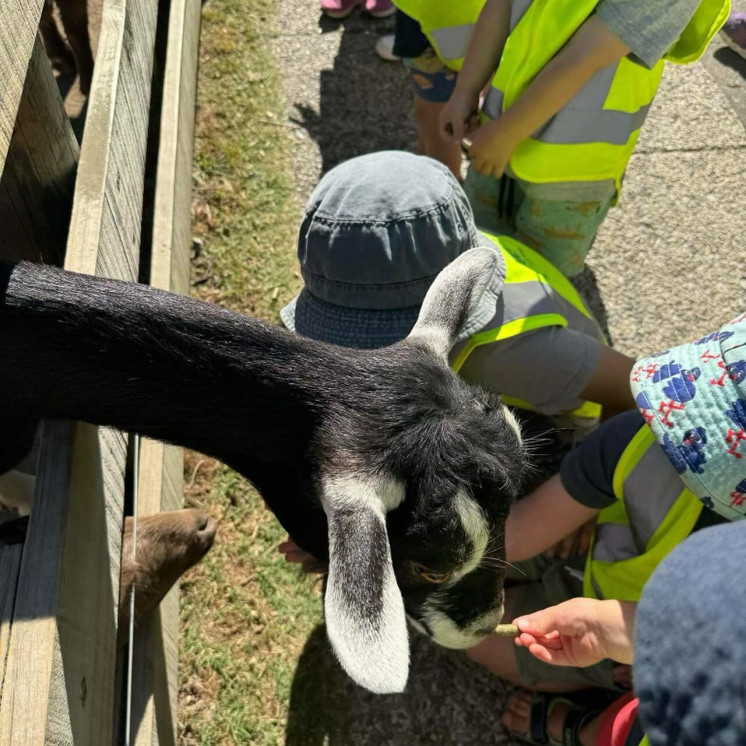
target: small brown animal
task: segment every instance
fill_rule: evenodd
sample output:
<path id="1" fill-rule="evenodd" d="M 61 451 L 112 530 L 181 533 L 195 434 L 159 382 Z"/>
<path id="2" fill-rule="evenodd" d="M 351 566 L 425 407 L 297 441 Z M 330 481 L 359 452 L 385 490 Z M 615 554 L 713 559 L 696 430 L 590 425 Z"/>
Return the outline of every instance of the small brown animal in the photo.
<path id="1" fill-rule="evenodd" d="M 120 644 L 125 643 L 128 632 L 131 589 L 135 586 L 135 626 L 151 613 L 182 574 L 202 559 L 212 545 L 216 530 L 216 523 L 210 516 L 196 509 L 175 510 L 138 518 L 136 534 L 136 553 L 132 558 L 132 539 L 133 521 L 131 517 L 125 518 L 121 555 L 118 638 Z"/>

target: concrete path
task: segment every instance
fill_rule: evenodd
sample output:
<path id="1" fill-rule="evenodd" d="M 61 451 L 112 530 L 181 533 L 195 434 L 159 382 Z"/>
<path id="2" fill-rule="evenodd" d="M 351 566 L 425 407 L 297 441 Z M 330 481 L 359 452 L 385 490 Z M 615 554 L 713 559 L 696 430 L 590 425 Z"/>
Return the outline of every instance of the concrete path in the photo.
<path id="1" fill-rule="evenodd" d="M 588 260 L 599 289 L 614 345 L 631 356 L 654 351 L 711 331 L 746 307 L 746 114 L 745 63 L 716 39 L 702 62 L 685 67 L 669 66 L 629 168 L 621 202 L 609 215 Z M 315 0 L 281 0 L 273 44 L 285 82 L 287 121 L 297 142 L 294 155 L 299 217 L 302 206 L 321 174 L 348 157 L 381 149 L 412 148 L 414 140 L 410 95 L 401 65 L 380 61 L 373 50 L 378 35 L 392 27 L 391 21 L 377 21 L 355 14 L 343 24 L 320 20 Z M 441 650 L 420 639 L 413 647 L 413 676 L 407 696 L 376 698 L 352 688 L 330 658 L 321 633 L 311 639 L 299 666 L 312 685 L 294 689 L 288 733 L 289 744 L 330 742 L 347 746 L 365 744 L 510 744 L 498 720 L 505 694 L 500 683 L 469 665 L 460 654 Z M 303 713 L 315 704 L 329 709 L 328 723 L 308 729 Z"/>

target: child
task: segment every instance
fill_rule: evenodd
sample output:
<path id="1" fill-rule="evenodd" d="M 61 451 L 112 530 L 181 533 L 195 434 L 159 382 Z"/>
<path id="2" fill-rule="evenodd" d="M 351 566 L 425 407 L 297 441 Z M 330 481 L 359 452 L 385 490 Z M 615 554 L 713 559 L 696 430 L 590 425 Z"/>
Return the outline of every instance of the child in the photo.
<path id="1" fill-rule="evenodd" d="M 399 0 L 397 5 L 417 19 L 442 60 L 448 59 L 451 67 L 460 69 L 454 91 L 441 114 L 441 130 L 448 141 L 457 142 L 469 138 L 471 165 L 465 186 L 479 225 L 497 234 L 509 233 L 541 253 L 567 276 L 579 274 L 601 221 L 619 196 L 622 178 L 643 121 L 656 92 L 665 59 L 685 64 L 699 57 L 728 14 L 728 0 L 669 0 L 652 4 L 635 0 L 481 0 L 455 4 L 420 0 Z M 479 107 L 480 94 L 489 85 L 481 110 L 483 126 L 473 128 L 473 116 Z M 463 49 L 470 25 L 483 5 L 464 56 Z"/>
<path id="2" fill-rule="evenodd" d="M 440 133 L 440 116 L 455 87 L 456 81 L 456 71 L 439 59 L 426 36 L 422 33 L 419 23 L 401 10 L 397 9 L 395 31 L 392 50 L 397 59 L 401 59 L 407 71 L 414 96 L 414 115 L 417 131 L 416 152 L 438 160 L 447 166 L 457 179 L 461 180 L 462 153 L 460 143 L 444 139 Z"/>
<path id="3" fill-rule="evenodd" d="M 506 593 L 506 619 L 517 618 L 524 647 L 512 648 L 512 641 L 492 635 L 469 652 L 470 657 L 511 682 L 544 691 L 567 692 L 595 685 L 617 690 L 613 660 L 605 659 L 589 666 L 587 636 L 579 633 L 571 646 L 552 651 L 539 639 L 560 623 L 557 610 L 544 609 L 580 595 L 605 602 L 601 605 L 577 600 L 570 602 L 576 625 L 581 617 L 594 623 L 593 636 L 622 643 L 629 622 L 646 581 L 663 558 L 678 544 L 700 528 L 746 516 L 746 336 L 746 313 L 710 335 L 639 361 L 631 373 L 632 391 L 641 413 L 627 412 L 604 423 L 563 460 L 561 473 L 515 504 L 506 523 L 506 558 L 513 562 L 533 557 L 594 516 L 599 517 L 593 543 L 580 574 L 577 563 L 546 563 L 537 581 L 511 586 Z M 524 715 L 535 720 L 525 694 L 510 705 L 509 725 Z M 548 664 L 552 657 L 564 655 L 563 663 L 573 662 L 582 668 L 558 668 Z M 588 719 L 578 718 L 572 724 L 576 737 Z M 548 717 L 546 700 L 537 702 L 539 714 Z M 567 713 L 577 715 L 567 703 L 560 703 Z M 628 659 L 622 651 L 615 656 L 623 662 Z M 610 655 L 623 646 L 605 648 Z"/>
<path id="4" fill-rule="evenodd" d="M 607 414 L 634 407 L 626 382 L 633 360 L 605 345 L 600 330 L 568 281 L 540 256 L 511 239 L 478 232 L 464 191 L 446 167 L 431 159 L 400 152 L 382 152 L 351 159 L 326 173 L 309 199 L 298 237 L 298 255 L 305 288 L 280 314 L 285 325 L 301 335 L 349 347 L 379 347 L 402 340 L 411 330 L 427 290 L 437 274 L 462 252 L 480 245 L 492 245 L 499 254 L 499 266 L 490 288 L 465 320 L 461 339 L 451 352 L 452 366 L 466 379 L 498 392 L 507 403 L 538 412 L 572 427 L 596 424 L 602 404 Z"/>

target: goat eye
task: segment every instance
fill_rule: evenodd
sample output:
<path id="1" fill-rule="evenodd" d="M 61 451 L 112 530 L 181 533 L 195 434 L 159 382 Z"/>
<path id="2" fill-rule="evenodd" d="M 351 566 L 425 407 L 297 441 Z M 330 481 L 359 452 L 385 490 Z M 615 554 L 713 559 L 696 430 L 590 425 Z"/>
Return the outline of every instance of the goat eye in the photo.
<path id="1" fill-rule="evenodd" d="M 416 573 L 420 575 L 421 578 L 430 583 L 440 584 L 447 581 L 451 577 L 451 573 L 436 572 L 418 564 L 414 564 L 414 569 Z"/>

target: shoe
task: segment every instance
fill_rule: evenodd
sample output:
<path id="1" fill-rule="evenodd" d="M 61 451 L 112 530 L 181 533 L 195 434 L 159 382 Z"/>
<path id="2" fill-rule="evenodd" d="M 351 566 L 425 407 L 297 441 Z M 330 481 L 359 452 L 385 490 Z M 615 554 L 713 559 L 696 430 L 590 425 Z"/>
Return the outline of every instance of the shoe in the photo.
<path id="1" fill-rule="evenodd" d="M 320 0 L 320 8 L 323 13 L 333 19 L 343 19 L 350 15 L 356 6 L 360 4 L 361 0 Z"/>
<path id="2" fill-rule="evenodd" d="M 728 46 L 743 58 L 746 59 L 746 13 L 733 11 L 721 29 L 719 33 Z"/>
<path id="3" fill-rule="evenodd" d="M 387 17 L 395 13 L 396 9 L 391 0 L 365 0 L 365 10 L 372 16 L 376 18 L 382 18 Z"/>
<path id="4" fill-rule="evenodd" d="M 387 34 L 379 37 L 375 45 L 375 50 L 379 57 L 387 61 L 399 61 L 401 58 L 393 53 L 394 41 L 394 34 Z"/>

